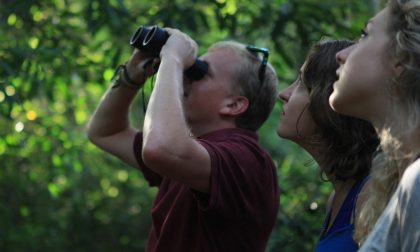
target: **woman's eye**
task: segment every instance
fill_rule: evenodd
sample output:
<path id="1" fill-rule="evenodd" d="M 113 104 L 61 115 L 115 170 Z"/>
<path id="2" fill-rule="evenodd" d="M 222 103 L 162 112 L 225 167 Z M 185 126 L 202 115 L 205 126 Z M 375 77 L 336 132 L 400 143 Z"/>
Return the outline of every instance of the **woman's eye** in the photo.
<path id="1" fill-rule="evenodd" d="M 303 82 L 299 82 L 297 86 L 297 89 L 302 90 L 306 90 L 306 87 Z"/>
<path id="2" fill-rule="evenodd" d="M 298 87 L 303 87 L 304 85 L 303 84 L 302 77 L 300 74 L 297 81 Z"/>
<path id="3" fill-rule="evenodd" d="M 302 82 L 301 79 L 298 79 L 297 84 L 298 87 L 301 87 L 302 86 Z"/>
<path id="4" fill-rule="evenodd" d="M 359 40 L 359 41 L 364 38 L 368 36 L 368 33 L 363 29 L 361 30 L 361 34 Z"/>

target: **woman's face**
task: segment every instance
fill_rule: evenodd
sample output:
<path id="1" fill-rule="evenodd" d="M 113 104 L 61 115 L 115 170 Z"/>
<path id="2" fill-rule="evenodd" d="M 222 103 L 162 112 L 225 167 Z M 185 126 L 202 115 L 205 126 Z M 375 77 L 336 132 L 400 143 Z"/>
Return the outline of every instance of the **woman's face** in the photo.
<path id="1" fill-rule="evenodd" d="M 337 72 L 338 80 L 334 83 L 333 92 L 329 98 L 329 102 L 333 109 L 341 113 L 367 120 L 374 124 L 383 124 L 389 111 L 390 98 L 392 99 L 391 93 L 389 88 L 391 81 L 395 74 L 395 65 L 387 54 L 389 39 L 387 32 L 387 22 L 389 15 L 388 7 L 380 12 L 372 19 L 367 24 L 358 43 L 337 53 L 336 58 L 340 66 Z"/>
<path id="2" fill-rule="evenodd" d="M 302 81 L 301 76 L 304 66 L 302 67 L 297 80 L 288 87 L 279 93 L 279 99 L 283 102 L 281 118 L 277 130 L 278 135 L 283 138 L 289 139 L 299 144 L 301 144 L 308 140 L 314 134 L 316 127 L 309 111 L 309 103 L 310 103 L 308 90 Z"/>

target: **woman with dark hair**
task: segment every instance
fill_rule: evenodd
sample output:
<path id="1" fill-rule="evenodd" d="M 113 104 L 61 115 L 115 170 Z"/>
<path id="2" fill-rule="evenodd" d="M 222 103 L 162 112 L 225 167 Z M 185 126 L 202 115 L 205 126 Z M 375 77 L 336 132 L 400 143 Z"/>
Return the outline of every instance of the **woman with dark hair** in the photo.
<path id="1" fill-rule="evenodd" d="M 319 241 L 316 246 L 315 251 L 340 251 L 350 252 L 357 251 L 358 245 L 353 239 L 354 224 L 353 220 L 363 199 L 358 198 L 365 186 L 371 166 L 372 157 L 379 143 L 378 139 L 372 126 L 366 121 L 339 114 L 331 109 L 329 105 L 329 97 L 332 91 L 332 86 L 336 78 L 336 72 L 338 65 L 335 59 L 335 54 L 339 51 L 354 44 L 346 40 L 328 40 L 319 42 L 312 47 L 301 69 L 297 80 L 279 94 L 283 107 L 281 119 L 277 130 L 278 136 L 294 141 L 306 150 L 315 160 L 320 168 L 320 172 L 333 184 L 334 190 L 331 195 L 327 209 L 328 213 L 326 217 Z"/>

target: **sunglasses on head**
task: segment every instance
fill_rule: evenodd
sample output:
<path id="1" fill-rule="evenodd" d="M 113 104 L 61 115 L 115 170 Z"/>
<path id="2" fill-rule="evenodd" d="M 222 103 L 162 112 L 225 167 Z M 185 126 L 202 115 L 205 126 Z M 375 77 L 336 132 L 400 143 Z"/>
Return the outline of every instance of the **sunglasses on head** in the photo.
<path id="1" fill-rule="evenodd" d="M 261 64 L 259 70 L 259 76 L 258 76 L 261 83 L 262 84 L 264 80 L 265 71 L 268 60 L 269 55 L 269 51 L 267 48 L 257 47 L 252 45 L 248 45 L 247 47 L 246 45 L 246 49 L 253 54 L 256 54 L 261 53 L 263 56 L 261 62 Z"/>

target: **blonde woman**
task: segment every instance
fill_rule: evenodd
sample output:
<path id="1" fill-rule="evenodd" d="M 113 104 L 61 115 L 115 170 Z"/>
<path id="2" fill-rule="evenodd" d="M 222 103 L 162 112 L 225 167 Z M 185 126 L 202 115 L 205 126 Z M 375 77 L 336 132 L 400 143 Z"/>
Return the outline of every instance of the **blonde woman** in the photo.
<path id="1" fill-rule="evenodd" d="M 420 44 L 420 0 L 390 0 L 386 8 L 380 12 L 368 22 L 358 43 L 337 53 L 336 58 L 341 67 L 337 70 L 338 79 L 334 85 L 334 90 L 330 98 L 330 104 L 336 111 L 370 121 L 375 128 L 381 139 L 381 146 L 385 156 L 382 160 L 382 164 L 375 166 L 372 172 L 371 188 L 369 198 L 361 212 L 359 223 L 368 223 L 363 227 L 358 224 L 357 231 L 362 242 L 366 232 L 370 233 L 359 251 L 420 251 L 420 219 L 417 214 L 420 207 Z"/>

